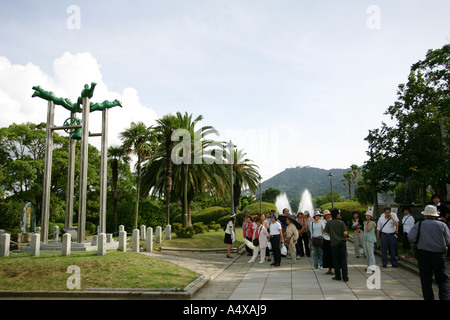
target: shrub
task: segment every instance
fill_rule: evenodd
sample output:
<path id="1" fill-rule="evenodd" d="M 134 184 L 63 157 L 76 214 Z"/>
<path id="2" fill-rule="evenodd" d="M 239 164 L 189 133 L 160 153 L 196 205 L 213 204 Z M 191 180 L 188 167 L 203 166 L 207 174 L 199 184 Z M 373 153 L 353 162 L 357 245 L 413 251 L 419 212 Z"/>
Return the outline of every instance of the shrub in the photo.
<path id="1" fill-rule="evenodd" d="M 180 223 L 173 223 L 171 227 L 173 232 L 176 234 L 180 233 L 179 232 L 182 228 L 182 224 Z"/>
<path id="2" fill-rule="evenodd" d="M 187 227 L 185 228 L 180 228 L 180 230 L 176 234 L 178 238 L 192 238 L 194 234 L 194 228 L 192 227 Z"/>
<path id="3" fill-rule="evenodd" d="M 192 227 L 193 227 L 194 233 L 197 234 L 204 233 L 205 231 L 209 231 L 209 230 L 208 226 L 204 225 L 204 223 L 202 222 L 198 222 L 194 223 Z"/>
<path id="4" fill-rule="evenodd" d="M 216 221 L 211 221 L 209 225 L 208 224 L 208 229 L 212 230 L 217 231 L 221 229 L 221 225 L 215 222 Z"/>
<path id="5" fill-rule="evenodd" d="M 216 206 L 217 207 L 212 207 L 204 209 L 199 212 L 195 213 L 191 213 L 191 220 L 193 224 L 197 222 L 203 222 L 204 224 L 208 224 L 212 221 L 218 221 L 218 219 L 224 216 L 229 216 L 230 212 L 229 208 L 218 207 Z"/>
<path id="6" fill-rule="evenodd" d="M 245 209 L 248 210 L 251 215 L 259 215 L 260 213 L 260 203 L 258 202 L 256 202 L 252 204 L 247 206 Z M 265 214 L 273 209 L 277 210 L 275 204 L 267 202 L 262 202 L 262 213 Z M 242 217 L 241 222 L 243 218 L 244 217 Z"/>

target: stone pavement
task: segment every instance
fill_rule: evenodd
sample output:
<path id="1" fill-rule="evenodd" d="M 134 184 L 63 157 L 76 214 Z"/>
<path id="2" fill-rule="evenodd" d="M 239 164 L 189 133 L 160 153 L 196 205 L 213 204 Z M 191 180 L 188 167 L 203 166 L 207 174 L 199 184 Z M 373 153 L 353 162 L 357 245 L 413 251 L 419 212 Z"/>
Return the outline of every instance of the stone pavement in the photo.
<path id="1" fill-rule="evenodd" d="M 366 263 L 366 258 L 355 258 L 352 242 L 347 242 L 348 256 L 349 282 L 332 280 L 332 275 L 325 275 L 326 269 L 313 269 L 313 257 L 303 257 L 292 264 L 289 259 L 282 258 L 281 267 L 272 267 L 268 261 L 263 264 L 246 262 L 251 258 L 244 253 L 235 255 L 233 260 L 227 259 L 224 253 L 163 252 L 150 254 L 153 256 L 164 259 L 201 273 L 211 280 L 196 291 L 193 300 L 304 300 L 423 300 L 421 290 L 419 275 L 404 268 L 392 268 L 389 263 L 387 268 L 380 268 L 380 289 L 368 289 L 366 280 L 372 275 L 365 273 Z M 378 266 L 381 266 L 380 257 L 376 256 Z M 434 285 L 434 291 L 437 298 L 437 286 Z"/>

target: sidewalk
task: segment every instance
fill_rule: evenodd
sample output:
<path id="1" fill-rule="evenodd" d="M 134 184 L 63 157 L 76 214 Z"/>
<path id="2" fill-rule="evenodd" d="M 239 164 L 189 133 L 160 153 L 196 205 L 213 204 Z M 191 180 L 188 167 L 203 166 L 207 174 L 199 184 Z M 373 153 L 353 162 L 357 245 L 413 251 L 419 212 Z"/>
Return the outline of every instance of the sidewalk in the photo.
<path id="1" fill-rule="evenodd" d="M 332 280 L 333 275 L 324 275 L 327 270 L 313 269 L 313 257 L 303 257 L 292 265 L 290 259 L 282 258 L 281 267 L 271 267 L 269 262 L 262 264 L 256 263 L 250 264 L 246 262 L 250 259 L 245 253 L 236 256 L 236 260 L 218 274 L 207 284 L 197 291 L 192 299 L 197 300 L 284 300 L 423 300 L 422 296 L 419 276 L 415 273 L 403 268 L 393 268 L 389 265 L 385 268 L 380 268 L 380 289 L 368 289 L 367 280 L 371 275 L 365 273 L 366 259 L 355 257 L 352 243 L 347 243 L 348 259 L 349 281 L 345 282 Z M 380 257 L 376 256 L 377 265 L 381 266 Z M 436 297 L 437 295 L 437 286 L 433 285 Z M 215 258 L 210 255 L 210 260 Z"/>

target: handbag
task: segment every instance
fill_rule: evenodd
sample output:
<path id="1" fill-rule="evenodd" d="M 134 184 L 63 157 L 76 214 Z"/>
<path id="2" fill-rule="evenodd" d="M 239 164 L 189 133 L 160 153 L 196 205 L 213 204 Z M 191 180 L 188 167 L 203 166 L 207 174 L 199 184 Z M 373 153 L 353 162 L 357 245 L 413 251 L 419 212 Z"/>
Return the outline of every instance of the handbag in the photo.
<path id="1" fill-rule="evenodd" d="M 323 244 L 323 238 L 321 237 L 313 237 L 312 240 L 312 245 L 317 247 L 321 247 Z"/>
<path id="2" fill-rule="evenodd" d="M 258 230 L 257 231 L 258 237 L 252 240 L 252 242 L 255 247 L 258 246 L 259 246 L 259 238 L 260 232 L 262 227 Z"/>

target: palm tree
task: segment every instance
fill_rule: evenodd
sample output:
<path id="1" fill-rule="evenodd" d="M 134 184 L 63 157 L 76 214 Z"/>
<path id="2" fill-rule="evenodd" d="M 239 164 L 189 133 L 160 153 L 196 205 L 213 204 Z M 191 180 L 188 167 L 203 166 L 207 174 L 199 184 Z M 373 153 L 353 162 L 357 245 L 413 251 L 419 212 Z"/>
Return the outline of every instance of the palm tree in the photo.
<path id="1" fill-rule="evenodd" d="M 211 145 L 213 141 L 204 137 L 211 134 L 218 134 L 217 130 L 210 126 L 203 126 L 196 131 L 195 125 L 204 118 L 200 115 L 193 120 L 193 117 L 187 113 L 182 114 L 178 111 L 177 114 L 166 116 L 156 122 L 159 124 L 155 127 L 155 132 L 158 142 L 154 157 L 144 165 L 142 176 L 142 194 L 151 192 L 154 196 L 164 193 L 167 205 L 167 222 L 169 225 L 170 203 L 170 198 L 175 197 L 181 199 L 182 205 L 183 226 L 187 226 L 191 224 L 190 213 L 190 203 L 195 195 L 207 191 L 214 193 L 220 192 L 224 193 L 223 187 L 225 185 L 221 179 L 222 169 L 217 163 L 207 164 L 203 161 L 204 157 L 202 150 Z M 188 154 L 183 158 L 192 160 L 188 163 L 174 164 L 172 157 L 174 151 L 175 153 L 179 150 L 173 148 L 179 143 L 172 140 L 172 133 L 177 129 L 182 129 L 186 130 L 190 138 L 190 143 L 185 150 Z M 198 159 L 193 162 L 193 158 Z"/>
<path id="2" fill-rule="evenodd" d="M 179 126 L 178 120 L 176 116 L 169 114 L 157 120 L 157 126 L 153 129 L 157 143 L 153 163 L 159 165 L 156 167 L 160 168 L 164 167 L 164 177 L 163 184 L 166 203 L 166 214 L 167 224 L 170 224 L 170 205 L 172 185 L 172 172 L 173 162 L 171 157 L 173 146 L 174 148 L 175 143 L 172 139 L 172 134 Z M 157 174 L 155 175 L 154 169 L 147 171 L 150 172 L 150 176 L 145 176 L 147 188 L 144 188 L 147 194 L 151 190 L 147 187 L 155 186 L 155 183 L 147 180 L 153 177 L 157 177 Z M 164 164 L 160 163 L 157 159 L 160 159 Z M 154 190 L 160 190 L 158 187 Z"/>
<path id="3" fill-rule="evenodd" d="M 113 202 L 114 224 L 114 231 L 117 231 L 117 205 L 118 191 L 117 184 L 119 176 L 118 168 L 119 166 L 119 162 L 122 161 L 127 164 L 129 163 L 130 159 L 125 149 L 121 146 L 117 147 L 111 145 L 108 149 L 108 158 L 110 159 L 110 163 L 112 171 L 113 191 Z"/>
<path id="4" fill-rule="evenodd" d="M 245 158 L 246 154 L 243 150 L 233 149 L 233 184 L 234 206 L 234 212 L 237 213 L 238 212 L 239 204 L 241 193 L 245 188 L 249 188 L 252 193 L 256 193 L 261 177 L 258 171 L 258 166 L 250 162 L 254 161 Z"/>
<path id="5" fill-rule="evenodd" d="M 137 122 L 139 123 L 131 122 L 130 128 L 120 133 L 120 137 L 123 142 L 123 147 L 127 150 L 127 154 L 132 153 L 136 154 L 138 158 L 136 165 L 137 169 L 137 191 L 135 211 L 135 230 L 138 225 L 138 217 L 139 203 L 140 191 L 141 169 L 142 168 L 141 164 L 148 158 L 152 156 L 152 151 L 154 142 L 154 138 L 153 134 L 152 127 L 148 127 L 142 122 Z"/>
<path id="6" fill-rule="evenodd" d="M 348 185 L 349 196 L 349 200 L 351 200 L 351 188 L 353 177 L 353 175 L 351 171 L 346 172 L 348 173 L 343 174 L 343 178 L 342 181 L 344 185 Z"/>

